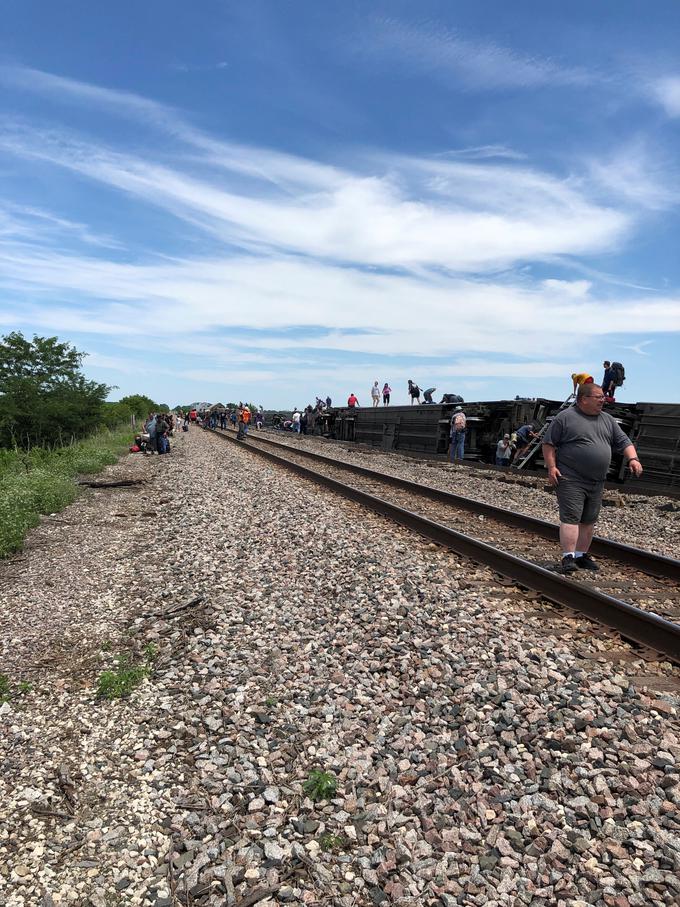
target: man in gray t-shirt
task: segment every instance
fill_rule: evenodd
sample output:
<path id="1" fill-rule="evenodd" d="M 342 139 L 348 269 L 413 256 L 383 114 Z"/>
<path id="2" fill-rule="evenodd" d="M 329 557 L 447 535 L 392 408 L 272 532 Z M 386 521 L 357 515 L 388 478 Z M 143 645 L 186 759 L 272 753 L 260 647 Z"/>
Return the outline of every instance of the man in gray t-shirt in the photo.
<path id="1" fill-rule="evenodd" d="M 588 553 L 601 504 L 604 483 L 611 461 L 612 449 L 624 455 L 633 474 L 638 477 L 643 472 L 633 444 L 612 416 L 602 412 L 605 394 L 600 386 L 585 383 L 579 387 L 575 405 L 558 413 L 548 428 L 543 441 L 543 455 L 548 471 L 549 484 L 556 486 L 560 517 L 560 540 L 562 547 L 562 568 L 564 573 L 572 573 L 579 568 L 597 570 L 597 565 Z"/>

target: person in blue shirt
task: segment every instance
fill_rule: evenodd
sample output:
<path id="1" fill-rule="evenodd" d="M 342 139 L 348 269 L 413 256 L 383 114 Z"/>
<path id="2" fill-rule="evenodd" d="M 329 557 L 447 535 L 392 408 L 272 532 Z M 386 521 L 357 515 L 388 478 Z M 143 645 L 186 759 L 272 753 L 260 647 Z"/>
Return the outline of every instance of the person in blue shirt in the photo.
<path id="1" fill-rule="evenodd" d="M 535 432 L 533 423 L 529 423 L 522 426 L 516 431 L 517 447 L 515 454 L 514 461 L 519 460 L 527 450 L 532 440 L 537 437 Z"/>

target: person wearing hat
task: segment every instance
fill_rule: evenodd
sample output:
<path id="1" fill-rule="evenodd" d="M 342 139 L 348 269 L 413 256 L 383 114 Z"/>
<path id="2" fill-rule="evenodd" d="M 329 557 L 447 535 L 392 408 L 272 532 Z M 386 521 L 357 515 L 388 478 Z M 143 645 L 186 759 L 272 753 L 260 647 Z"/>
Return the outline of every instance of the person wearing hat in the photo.
<path id="1" fill-rule="evenodd" d="M 513 450 L 509 434 L 506 433 L 497 443 L 496 456 L 496 465 L 504 467 L 510 466 Z"/>
<path id="2" fill-rule="evenodd" d="M 464 449 L 466 429 L 466 417 L 461 406 L 456 406 L 451 421 L 449 454 L 451 463 L 455 463 L 458 458 L 463 463 L 464 455 Z"/>
<path id="3" fill-rule="evenodd" d="M 529 447 L 531 443 L 537 436 L 534 430 L 534 423 L 527 423 L 516 430 L 516 443 L 517 445 L 515 453 L 514 460 L 516 463 L 522 457 Z"/>

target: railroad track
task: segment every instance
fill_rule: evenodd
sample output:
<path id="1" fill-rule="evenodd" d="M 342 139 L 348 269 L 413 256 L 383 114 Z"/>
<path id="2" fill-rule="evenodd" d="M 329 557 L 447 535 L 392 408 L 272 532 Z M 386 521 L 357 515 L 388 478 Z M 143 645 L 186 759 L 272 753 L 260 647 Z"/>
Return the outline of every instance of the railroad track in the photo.
<path id="1" fill-rule="evenodd" d="M 557 528 L 554 524 L 437 489 L 271 440 L 250 433 L 244 447 L 369 508 L 468 558 L 483 565 L 560 605 L 579 611 L 635 642 L 663 654 L 680 665 L 680 561 L 597 537 L 591 549 L 603 567 L 598 574 L 584 571 L 566 579 L 556 571 Z M 215 431 L 218 436 L 238 444 L 232 432 Z M 312 461 L 315 468 L 303 464 Z"/>

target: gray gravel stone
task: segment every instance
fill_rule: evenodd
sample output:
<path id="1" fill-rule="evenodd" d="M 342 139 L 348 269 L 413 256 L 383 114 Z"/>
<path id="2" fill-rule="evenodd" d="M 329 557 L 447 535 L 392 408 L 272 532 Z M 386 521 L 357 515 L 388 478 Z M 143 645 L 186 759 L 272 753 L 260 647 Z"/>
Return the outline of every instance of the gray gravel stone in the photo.
<path id="1" fill-rule="evenodd" d="M 56 902 L 101 905 L 116 888 L 131 907 L 170 904 L 169 877 L 180 899 L 204 907 L 237 902 L 258 887 L 277 887 L 281 903 L 396 904 L 576 906 L 579 902 L 634 907 L 671 903 L 678 895 L 679 732 L 677 691 L 671 666 L 608 659 L 619 643 L 593 639 L 591 630 L 572 615 L 545 615 L 537 603 L 489 573 L 325 493 L 198 430 L 178 440 L 170 458 L 124 459 L 110 474 L 130 471 L 149 480 L 144 490 L 89 495 L 63 514 L 69 525 L 43 523 L 23 556 L 22 570 L 5 585 L 0 566 L 0 664 L 14 676 L 40 677 L 40 686 L 0 719 L 0 904 L 29 907 L 48 890 Z M 149 642 L 158 648 L 151 675 L 129 698 L 115 703 L 94 700 L 93 683 L 121 650 L 140 660 Z M 338 785 L 332 798 L 314 803 L 302 788 L 313 769 L 331 772 Z M 66 766 L 77 798 L 72 819 L 58 779 L 59 766 Z M 202 601 L 169 617 L 161 612 L 200 597 Z M 148 575 L 165 577 L 161 590 L 139 582 Z M 442 469 L 447 483 L 465 482 L 459 471 Z M 140 517 L 152 500 L 163 520 Z M 64 814 L 62 818 L 39 816 L 36 804 Z M 630 679 L 649 676 L 651 687 Z M 424 468 L 404 461 L 404 471 Z"/>

